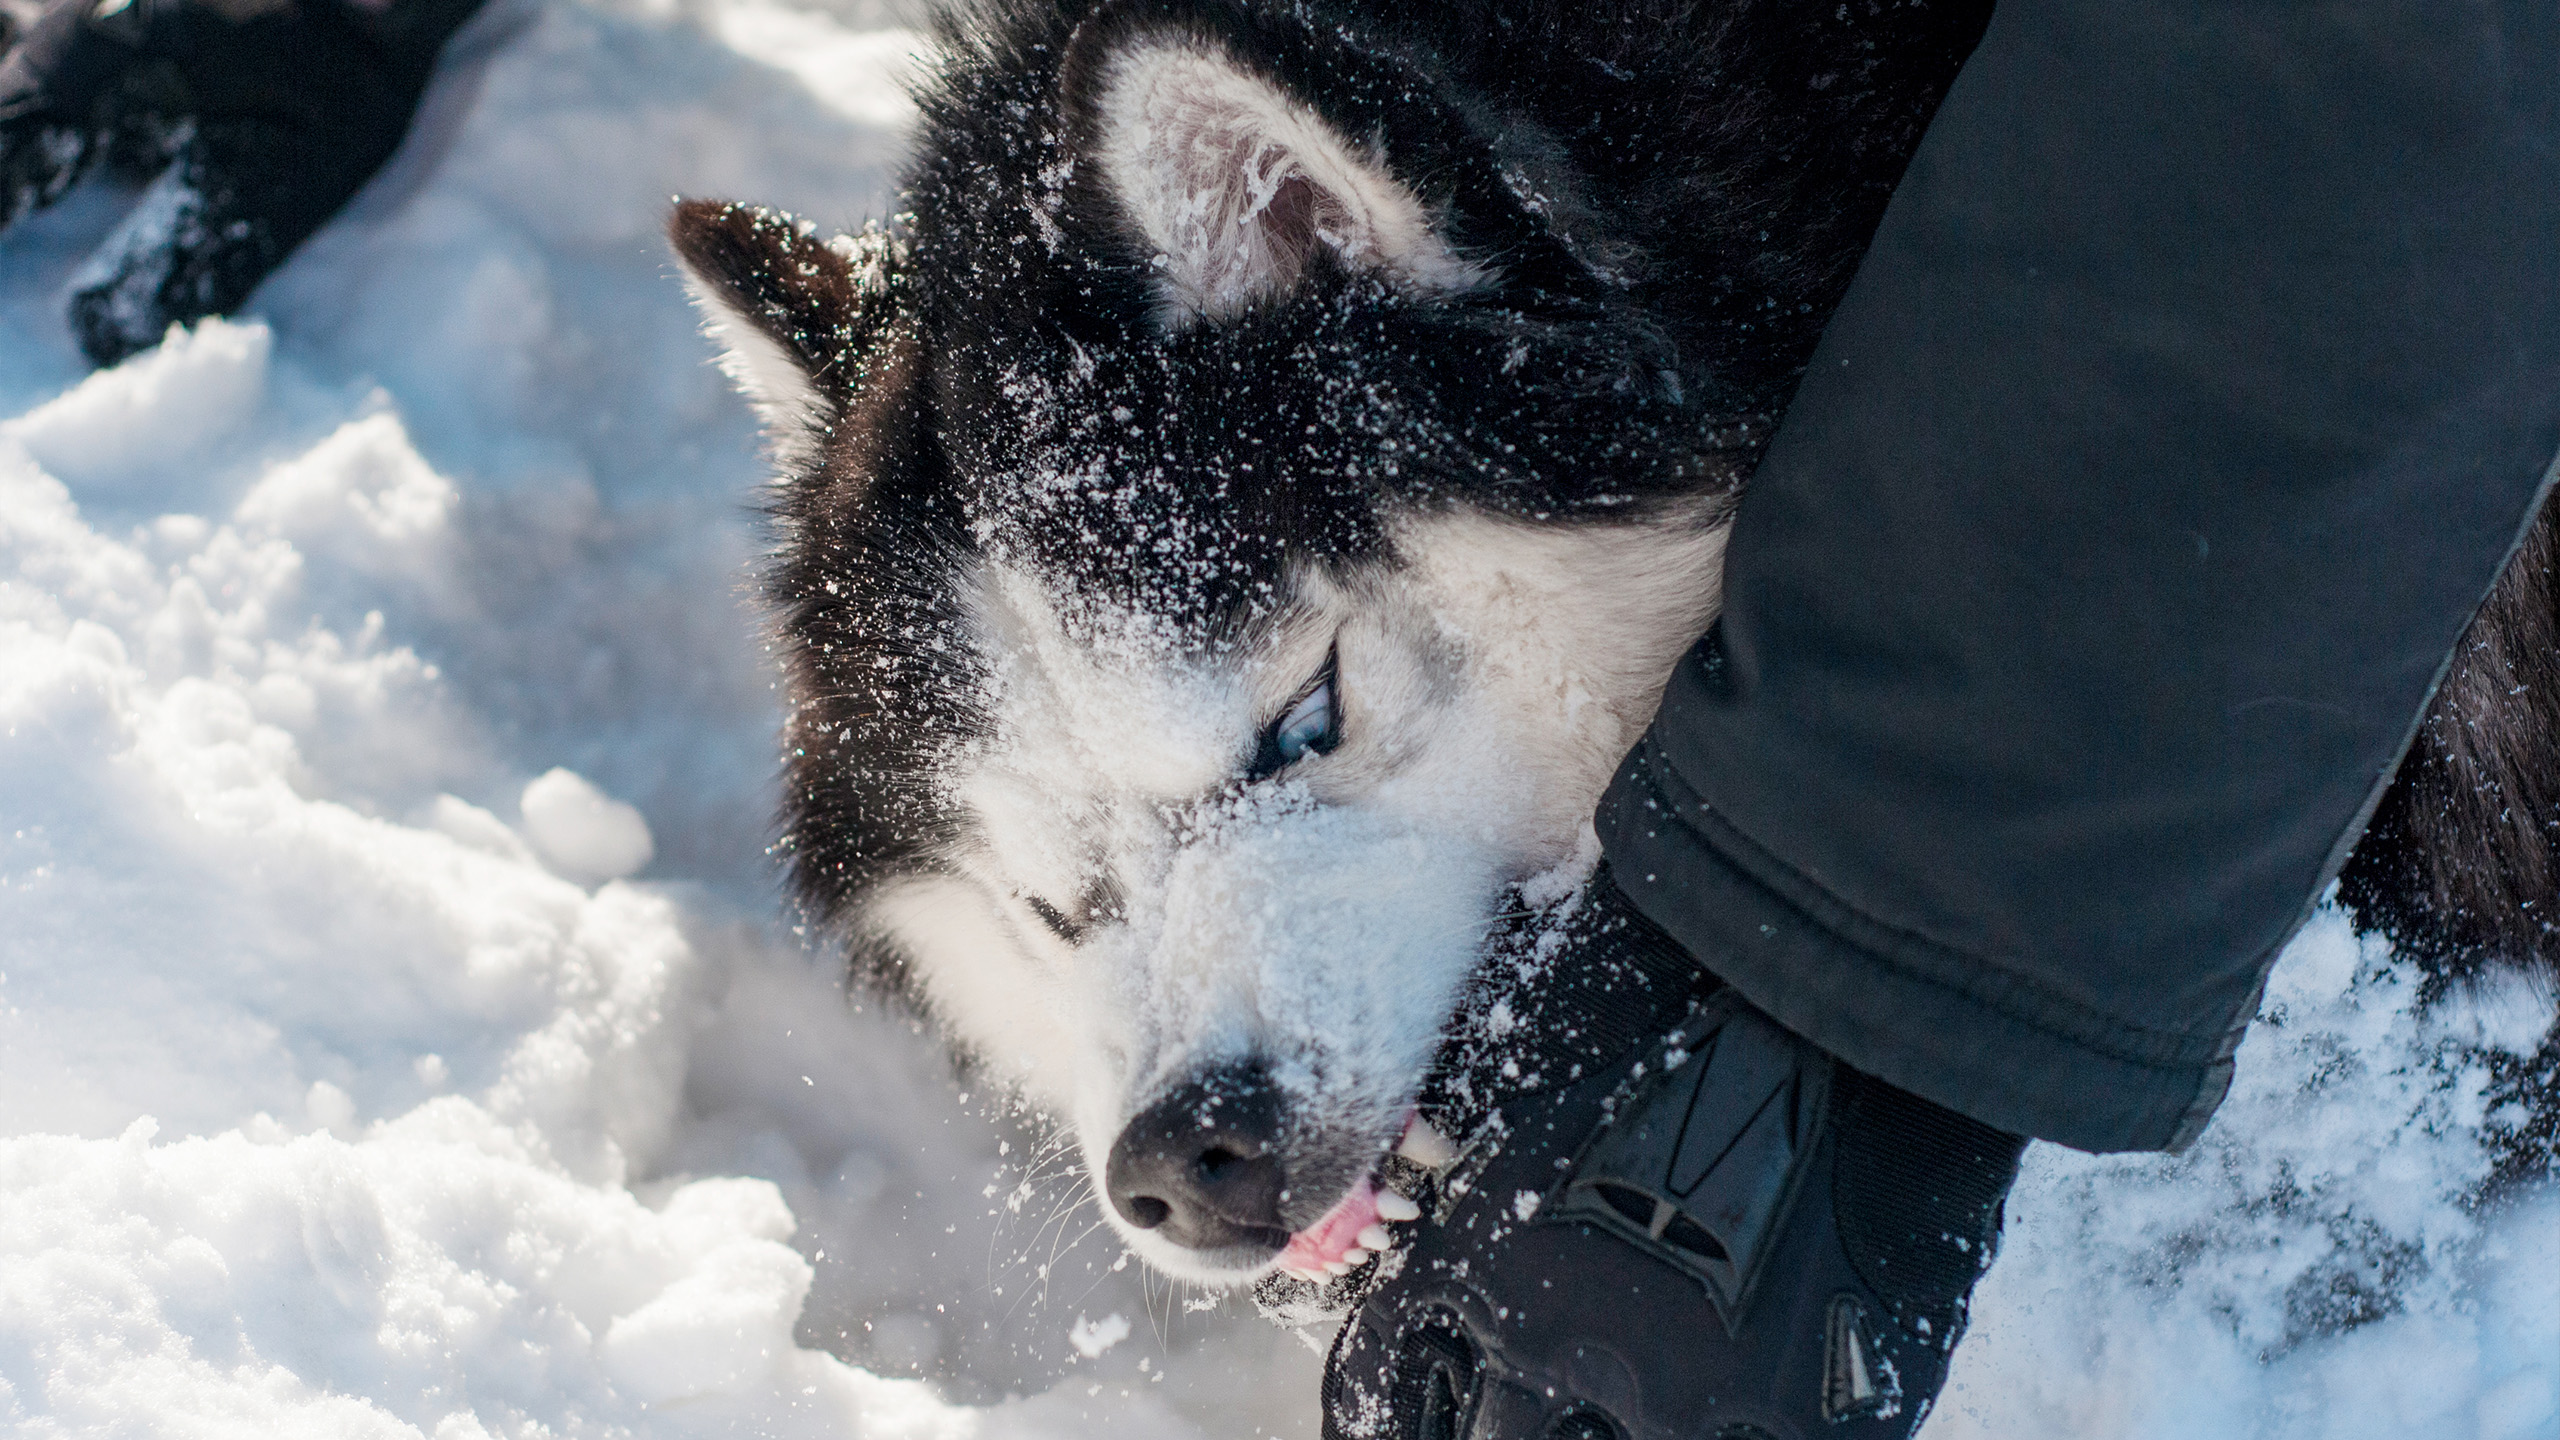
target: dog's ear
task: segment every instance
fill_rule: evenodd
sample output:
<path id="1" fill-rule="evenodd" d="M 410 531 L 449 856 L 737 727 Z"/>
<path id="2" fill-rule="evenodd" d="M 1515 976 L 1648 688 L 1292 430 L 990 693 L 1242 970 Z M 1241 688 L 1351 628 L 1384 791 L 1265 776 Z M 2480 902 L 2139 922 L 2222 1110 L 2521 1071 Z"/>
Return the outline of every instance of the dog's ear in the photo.
<path id="1" fill-rule="evenodd" d="M 1216 41 L 1183 31 L 1138 27 L 1079 35 L 1062 69 L 1066 103 L 1080 133 L 1081 160 L 1094 165 L 1115 204 L 1153 250 L 1158 297 L 1169 325 L 1232 316 L 1293 291 L 1313 261 L 1327 252 L 1348 268 L 1372 272 L 1416 293 L 1448 293 L 1483 283 L 1487 273 L 1461 256 L 1435 232 L 1426 204 L 1390 170 L 1379 145 L 1357 143 L 1271 76 L 1241 61 Z"/>
<path id="2" fill-rule="evenodd" d="M 708 331 L 724 350 L 722 366 L 758 410 L 778 460 L 793 465 L 814 453 L 855 394 L 867 354 L 891 320 L 902 253 L 898 243 L 881 231 L 821 241 L 813 227 L 778 212 L 720 201 L 680 201 L 669 218 L 669 235 Z"/>

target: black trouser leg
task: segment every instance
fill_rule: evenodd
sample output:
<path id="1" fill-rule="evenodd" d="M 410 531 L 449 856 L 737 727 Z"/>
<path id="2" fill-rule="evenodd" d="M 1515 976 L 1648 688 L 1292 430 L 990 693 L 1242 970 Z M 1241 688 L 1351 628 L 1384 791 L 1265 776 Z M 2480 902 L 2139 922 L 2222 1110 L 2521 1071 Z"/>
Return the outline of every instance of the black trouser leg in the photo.
<path id="1" fill-rule="evenodd" d="M 2091 1149 L 2177 1146 L 2215 1107 L 2268 965 L 2349 853 L 2464 629 L 2518 542 L 2560 446 L 2560 9 L 2545 3 L 2128 5 L 2119 0 L 2005 0 L 1915 160 L 1735 522 L 1721 623 L 1676 672 L 1660 716 L 1604 803 L 1600 830 L 1629 897 L 1757 1005 L 1852 1064 L 1995 1125 Z"/>

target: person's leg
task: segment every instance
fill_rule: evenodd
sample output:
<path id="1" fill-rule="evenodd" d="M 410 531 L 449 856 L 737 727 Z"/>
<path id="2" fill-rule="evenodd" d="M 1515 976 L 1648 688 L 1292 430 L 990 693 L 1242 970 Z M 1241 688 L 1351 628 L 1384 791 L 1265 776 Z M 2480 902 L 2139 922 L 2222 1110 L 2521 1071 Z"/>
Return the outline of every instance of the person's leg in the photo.
<path id="1" fill-rule="evenodd" d="M 1605 1037 L 1614 1057 L 1480 1056 L 1449 1115 L 1461 1152 L 1408 1184 L 1423 1215 L 1359 1300 L 1328 1367 L 1327 1434 L 1421 1440 L 1893 1440 L 1926 1417 L 1991 1247 L 2024 1134 L 2102 1150 L 2180 1145 L 2212 1114 L 2268 964 L 2348 854 L 2464 630 L 2527 527 L 2560 444 L 2560 15 L 2547 4 L 2127 4 L 2122 0 L 2005 0 L 1922 145 L 1736 518 L 1719 626 L 1678 668 L 1660 714 L 1601 807 L 1606 870 L 1542 971 L 1558 989 L 1503 998 L 1499 1035 Z"/>
<path id="2" fill-rule="evenodd" d="M 2211 1114 L 2267 965 L 2345 859 L 2464 628 L 2524 531 L 2560 438 L 2560 12 L 2544 4 L 2154 6 L 2010 0 L 1942 108 L 1737 515 L 1719 626 L 1677 670 L 1660 716 L 1603 804 L 1602 840 L 1632 901 L 1777 1020 L 1854 1065 L 2003 1128 L 2099 1150 L 2177 1146 Z"/>

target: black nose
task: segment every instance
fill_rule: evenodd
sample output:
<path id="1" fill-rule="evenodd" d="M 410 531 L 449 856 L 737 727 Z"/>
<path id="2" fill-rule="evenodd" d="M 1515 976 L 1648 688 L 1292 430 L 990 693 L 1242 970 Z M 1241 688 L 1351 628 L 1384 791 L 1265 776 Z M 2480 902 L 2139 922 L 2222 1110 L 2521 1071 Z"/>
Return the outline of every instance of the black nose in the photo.
<path id="1" fill-rule="evenodd" d="M 1277 1251 L 1290 1239 L 1280 1215 L 1285 1176 L 1277 1151 L 1281 1116 L 1278 1093 L 1259 1065 L 1231 1065 L 1212 1070 L 1170 1092 L 1131 1120 L 1113 1146 L 1104 1180 L 1112 1205 L 1128 1222 L 1191 1249 L 1216 1250 L 1246 1247 Z"/>

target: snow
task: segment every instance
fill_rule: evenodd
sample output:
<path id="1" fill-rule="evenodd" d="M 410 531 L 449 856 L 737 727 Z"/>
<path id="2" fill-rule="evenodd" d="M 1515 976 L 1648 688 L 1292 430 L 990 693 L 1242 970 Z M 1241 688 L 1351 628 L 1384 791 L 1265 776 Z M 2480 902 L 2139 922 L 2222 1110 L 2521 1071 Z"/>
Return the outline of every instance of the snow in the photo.
<path id="1" fill-rule="evenodd" d="M 2098 1157 L 2037 1145 L 2012 1200 L 2002 1257 L 1978 1291 L 1975 1326 L 1961 1346 L 1931 1437 L 2242 1435 L 2330 1440 L 2424 1434 L 2503 1440 L 2560 1435 L 2560 1188 L 2547 1185 L 2489 1207 L 2465 1203 L 2489 1175 L 2487 1077 L 2478 1047 L 2528 1055 L 2553 1021 L 2552 997 L 2512 977 L 2418 1011 L 2414 973 L 2377 941 L 2358 941 L 2339 912 L 2323 910 L 2278 963 L 2225 1104 L 2202 1139 L 2185 1154 Z"/>
<path id="2" fill-rule="evenodd" d="M 1241 1437 L 1314 1433 L 1315 1357 L 1241 1302 L 1168 1290 L 1110 1245 L 1056 1147 L 905 1020 L 846 1001 L 777 898 L 765 857 L 775 707 L 742 577 L 757 548 L 753 424 L 712 365 L 656 235 L 668 195 L 720 194 L 784 204 L 834 226 L 879 210 L 905 106 L 882 77 L 914 62 L 914 39 L 864 9 L 750 0 L 501 0 L 458 43 L 411 147 L 234 322 L 208 322 L 113 370 L 86 376 L 59 312 L 68 282 L 133 198 L 95 184 L 0 239 L 0 885 L 0 1432 L 22 1435 Z M 2560 1436 L 2560 1195 L 2471 1209 L 2493 1114 L 2466 1044 L 2527 1048 L 2551 1015 L 2550 996 L 2508 985 L 2417 1012 L 2408 974 L 2325 913 L 2282 962 L 2227 1111 L 2187 1156 L 2094 1158 L 2037 1148 L 1932 1436 Z"/>
<path id="3" fill-rule="evenodd" d="M 570 874 L 602 879 L 622 879 L 645 867 L 654 854 L 654 844 L 644 817 L 635 807 L 611 798 L 581 776 L 557 766 L 528 784 L 519 801 L 527 835 L 544 858 Z"/>

